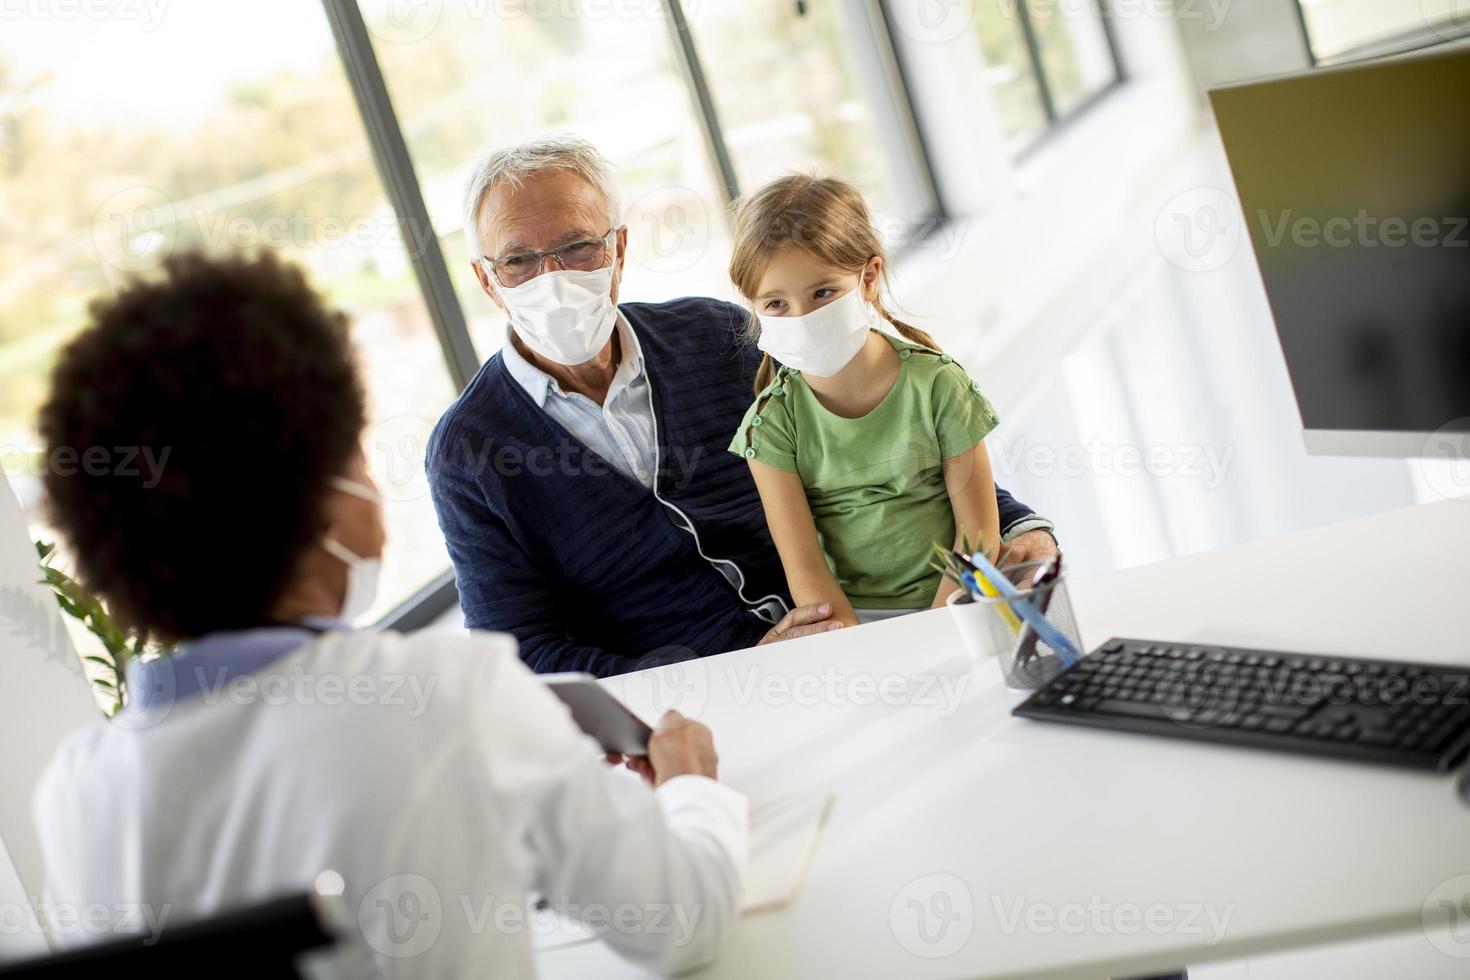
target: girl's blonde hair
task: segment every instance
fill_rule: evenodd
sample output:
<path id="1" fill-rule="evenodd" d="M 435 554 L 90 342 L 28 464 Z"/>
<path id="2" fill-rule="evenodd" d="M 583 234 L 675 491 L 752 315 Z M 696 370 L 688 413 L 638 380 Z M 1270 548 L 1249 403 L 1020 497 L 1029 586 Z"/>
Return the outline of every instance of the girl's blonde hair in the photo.
<path id="1" fill-rule="evenodd" d="M 729 271 L 732 282 L 747 299 L 753 298 L 775 253 L 786 248 L 802 249 L 829 265 L 847 271 L 861 271 L 873 256 L 883 259 L 882 280 L 872 303 L 878 314 L 909 341 L 937 350 L 938 346 L 928 333 L 896 319 L 885 307 L 882 294 L 888 289 L 886 250 L 872 224 L 866 204 L 855 186 L 839 179 L 795 174 L 778 178 L 734 206 L 734 242 Z M 765 354 L 756 377 L 755 389 L 758 394 L 774 379 L 773 358 Z M 752 311 L 746 332 L 753 342 L 760 335 L 759 319 Z"/>

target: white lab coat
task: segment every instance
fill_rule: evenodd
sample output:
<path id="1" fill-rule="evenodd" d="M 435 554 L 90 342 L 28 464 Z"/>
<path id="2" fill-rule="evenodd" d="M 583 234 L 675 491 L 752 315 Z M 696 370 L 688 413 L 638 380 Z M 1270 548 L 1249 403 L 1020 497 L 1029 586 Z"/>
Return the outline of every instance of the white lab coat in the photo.
<path id="1" fill-rule="evenodd" d="M 103 722 L 64 741 L 37 788 L 33 810 L 47 866 L 46 914 L 63 943 L 89 938 L 99 930 L 77 924 L 101 906 L 111 911 L 110 928 L 151 931 L 251 901 L 309 888 L 329 868 L 344 879 L 344 905 L 386 975 L 409 977 L 532 976 L 532 936 L 541 925 L 526 911 L 528 890 L 540 892 L 554 908 L 588 923 L 625 957 L 658 970 L 676 972 L 709 961 L 739 910 L 748 843 L 746 800 L 737 792 L 704 777 L 678 776 L 652 792 L 628 771 L 610 770 L 558 700 L 522 665 L 508 637 L 343 632 L 325 634 L 255 673 L 124 724 Z"/>

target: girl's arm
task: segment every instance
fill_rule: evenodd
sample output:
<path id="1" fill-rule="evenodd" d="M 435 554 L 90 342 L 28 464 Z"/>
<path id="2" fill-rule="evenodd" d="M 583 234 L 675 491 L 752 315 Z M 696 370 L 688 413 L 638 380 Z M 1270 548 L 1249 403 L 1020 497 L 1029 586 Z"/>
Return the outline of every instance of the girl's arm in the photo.
<path id="1" fill-rule="evenodd" d="M 985 555 L 995 562 L 1000 548 L 1000 522 L 995 490 L 988 454 L 982 441 L 966 451 L 942 461 L 942 471 L 955 519 L 955 549 L 959 549 L 965 539 L 983 542 Z M 958 587 L 947 578 L 943 578 L 933 603 L 934 607 L 942 606 Z"/>
<path id="2" fill-rule="evenodd" d="M 822 602 L 830 603 L 833 619 L 849 626 L 858 626 L 858 620 L 847 598 L 833 576 L 819 541 L 800 475 L 750 458 L 748 462 L 762 502 L 769 529 L 783 565 L 792 598 L 798 606 Z M 995 505 L 992 492 L 992 511 Z"/>

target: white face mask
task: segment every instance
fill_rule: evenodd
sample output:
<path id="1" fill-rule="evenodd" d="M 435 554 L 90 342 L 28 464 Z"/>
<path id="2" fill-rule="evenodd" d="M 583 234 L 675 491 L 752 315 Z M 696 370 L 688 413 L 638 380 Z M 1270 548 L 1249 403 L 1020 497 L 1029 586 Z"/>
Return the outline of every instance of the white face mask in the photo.
<path id="1" fill-rule="evenodd" d="M 353 621 L 368 611 L 375 601 L 382 565 L 381 557 L 368 558 L 357 555 L 334 538 L 326 536 L 321 543 L 323 549 L 343 562 L 347 570 L 347 582 L 339 618 L 347 622 Z M 381 505 L 381 496 L 371 488 L 343 478 L 337 478 L 332 481 L 332 485 L 343 491 Z"/>
<path id="2" fill-rule="evenodd" d="M 509 313 L 511 322 L 518 336 L 535 353 L 556 363 L 569 366 L 584 363 L 594 358 L 606 344 L 615 326 L 617 312 L 611 298 L 617 250 L 613 247 L 613 260 L 607 267 L 591 271 L 555 270 L 544 273 L 516 287 L 498 287 L 499 294 Z"/>
<path id="3" fill-rule="evenodd" d="M 805 315 L 780 317 L 757 314 L 762 329 L 756 346 L 784 365 L 820 377 L 830 377 L 847 365 L 862 347 L 875 320 L 870 306 L 862 301 L 860 288 L 855 287 L 825 305 Z"/>

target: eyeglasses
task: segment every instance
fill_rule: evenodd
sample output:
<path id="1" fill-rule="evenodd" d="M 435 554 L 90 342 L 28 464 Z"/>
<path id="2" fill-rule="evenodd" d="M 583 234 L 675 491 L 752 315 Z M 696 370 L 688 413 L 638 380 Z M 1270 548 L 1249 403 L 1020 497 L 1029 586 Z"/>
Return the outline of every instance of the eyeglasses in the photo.
<path id="1" fill-rule="evenodd" d="M 618 228 L 614 227 L 598 238 L 578 240 L 548 250 L 517 252 L 492 260 L 488 256 L 480 259 L 501 287 L 510 288 L 521 285 L 541 274 L 546 258 L 553 258 L 561 270 L 591 271 L 601 268 L 610 260 L 609 239 Z"/>

